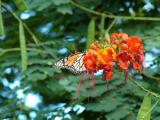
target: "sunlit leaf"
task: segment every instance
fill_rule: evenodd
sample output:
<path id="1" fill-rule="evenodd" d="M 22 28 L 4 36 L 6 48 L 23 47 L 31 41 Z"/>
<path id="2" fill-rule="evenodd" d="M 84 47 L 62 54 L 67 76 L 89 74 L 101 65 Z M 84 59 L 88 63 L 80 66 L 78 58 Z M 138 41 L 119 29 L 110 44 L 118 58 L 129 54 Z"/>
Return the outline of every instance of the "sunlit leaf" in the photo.
<path id="1" fill-rule="evenodd" d="M 87 39 L 86 48 L 88 49 L 91 43 L 93 43 L 93 42 L 95 38 L 95 20 L 93 19 L 89 22 L 88 29 Z"/>
<path id="2" fill-rule="evenodd" d="M 25 0 L 13 0 L 13 1 L 16 5 L 18 9 L 24 11 L 24 10 L 28 10 L 29 8 Z"/>
<path id="3" fill-rule="evenodd" d="M 150 95 L 146 95 L 144 98 L 138 113 L 137 120 L 150 120 L 151 113 L 150 109 L 151 111 L 151 96 Z"/>
<path id="4" fill-rule="evenodd" d="M 4 36 L 5 35 L 3 22 L 2 13 L 1 0 L 0 1 L 0 36 Z"/>
<path id="5" fill-rule="evenodd" d="M 27 68 L 27 56 L 26 43 L 25 36 L 24 32 L 23 25 L 20 21 L 19 26 L 19 38 L 20 42 L 21 54 L 21 61 L 22 67 L 22 71 L 25 71 Z"/>

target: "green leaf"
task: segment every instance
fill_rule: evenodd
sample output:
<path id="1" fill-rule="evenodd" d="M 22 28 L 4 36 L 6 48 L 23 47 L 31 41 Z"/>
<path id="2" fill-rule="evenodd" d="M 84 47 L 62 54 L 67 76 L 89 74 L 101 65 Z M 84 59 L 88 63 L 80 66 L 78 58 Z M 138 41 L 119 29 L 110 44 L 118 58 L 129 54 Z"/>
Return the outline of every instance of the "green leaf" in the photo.
<path id="1" fill-rule="evenodd" d="M 33 34 L 32 33 L 32 38 L 38 47 L 39 43 L 39 39 Z"/>
<path id="2" fill-rule="evenodd" d="M 127 116 L 129 115 L 130 111 L 130 106 L 124 105 L 120 106 L 119 108 L 115 109 L 116 110 L 109 113 L 105 116 L 107 120 L 118 120 L 122 119 Z"/>
<path id="3" fill-rule="evenodd" d="M 27 78 L 27 80 L 32 81 L 45 80 L 47 77 L 47 75 L 39 72 L 34 72 L 36 73 L 29 74 Z"/>
<path id="4" fill-rule="evenodd" d="M 66 92 L 63 86 L 59 84 L 59 81 L 57 80 L 51 80 L 53 81 L 49 81 L 48 85 L 46 87 L 51 90 L 53 96 L 61 96 Z"/>
<path id="5" fill-rule="evenodd" d="M 0 1 L 0 36 L 4 36 L 5 35 L 3 23 L 2 13 L 1 0 Z"/>
<path id="6" fill-rule="evenodd" d="M 76 91 L 76 87 L 77 83 L 76 81 L 78 81 L 74 79 L 76 79 L 74 75 L 73 77 L 71 76 L 68 77 L 59 81 L 59 84 L 63 86 L 65 90 L 69 91 L 70 92 Z M 71 81 L 73 80 L 76 82 Z"/>
<path id="7" fill-rule="evenodd" d="M 69 0 L 52 0 L 55 5 L 59 5 L 69 3 L 71 1 Z"/>
<path id="8" fill-rule="evenodd" d="M 28 65 L 39 64 L 48 65 L 52 66 L 49 64 L 51 64 L 51 60 L 50 59 L 46 59 L 34 58 L 30 58 L 28 61 Z"/>
<path id="9" fill-rule="evenodd" d="M 150 109 L 151 111 L 151 96 L 147 95 L 146 95 L 143 100 L 143 104 L 142 102 L 140 109 L 138 113 L 137 120 L 150 120 L 151 113 Z"/>
<path id="10" fill-rule="evenodd" d="M 106 16 L 102 15 L 101 16 L 100 29 L 100 37 L 102 38 L 104 36 L 105 28 L 105 17 Z"/>
<path id="11" fill-rule="evenodd" d="M 66 4 L 58 6 L 57 11 L 63 14 L 72 14 L 73 13 L 72 10 L 71 6 L 69 4 Z"/>
<path id="12" fill-rule="evenodd" d="M 24 10 L 28 10 L 29 8 L 26 2 L 24 1 L 26 0 L 13 0 L 13 1 L 19 10 L 24 11 Z"/>
<path id="13" fill-rule="evenodd" d="M 150 50 L 154 47 L 158 49 L 160 49 L 160 36 L 159 35 L 160 27 L 158 26 L 154 27 L 152 29 L 148 29 L 144 31 L 144 33 L 140 35 L 140 38 L 143 40 L 144 44 L 144 49 L 149 51 Z"/>
<path id="14" fill-rule="evenodd" d="M 52 6 L 53 8 L 53 1 L 56 1 L 54 0 L 46 0 L 48 1 L 44 0 L 34 0 L 30 1 L 26 1 L 28 4 L 30 9 L 37 11 L 43 11 L 43 10 L 48 8 Z"/>
<path id="15" fill-rule="evenodd" d="M 89 48 L 91 43 L 93 43 L 93 42 L 95 38 L 95 21 L 93 18 L 89 23 L 88 27 L 88 31 L 87 40 L 86 49 L 88 49 Z"/>
<path id="16" fill-rule="evenodd" d="M 108 40 L 110 37 L 110 36 L 108 32 L 106 30 L 105 35 L 105 36 Z"/>
<path id="17" fill-rule="evenodd" d="M 108 96 L 100 101 L 94 103 L 90 103 L 86 105 L 86 110 L 89 111 L 100 112 L 105 111 L 106 112 L 110 112 L 115 109 L 120 105 L 123 103 L 120 102 L 111 95 L 112 96 Z"/>
<path id="18" fill-rule="evenodd" d="M 19 38 L 20 42 L 21 54 L 21 62 L 22 68 L 22 72 L 26 70 L 27 68 L 27 55 L 26 44 L 24 31 L 22 22 L 19 22 Z"/>

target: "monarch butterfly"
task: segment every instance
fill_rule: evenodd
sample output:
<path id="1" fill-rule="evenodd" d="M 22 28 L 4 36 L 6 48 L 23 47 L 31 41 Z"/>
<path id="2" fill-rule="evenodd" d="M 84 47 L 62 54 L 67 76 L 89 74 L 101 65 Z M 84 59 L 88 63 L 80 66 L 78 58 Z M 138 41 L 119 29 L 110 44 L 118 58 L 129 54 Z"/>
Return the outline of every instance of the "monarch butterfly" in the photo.
<path id="1" fill-rule="evenodd" d="M 56 66 L 60 68 L 64 68 L 69 70 L 75 73 L 80 73 L 86 71 L 86 69 L 83 63 L 83 58 L 85 54 L 86 53 L 82 53 L 78 52 L 62 59 L 55 63 L 55 67 Z"/>

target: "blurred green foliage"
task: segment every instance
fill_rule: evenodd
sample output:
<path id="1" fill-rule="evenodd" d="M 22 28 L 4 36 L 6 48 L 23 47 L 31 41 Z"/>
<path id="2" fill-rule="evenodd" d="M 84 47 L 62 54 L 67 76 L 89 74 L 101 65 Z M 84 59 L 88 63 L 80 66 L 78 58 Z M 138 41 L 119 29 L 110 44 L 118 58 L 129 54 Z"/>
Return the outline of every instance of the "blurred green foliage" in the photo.
<path id="1" fill-rule="evenodd" d="M 61 70 L 53 66 L 54 62 L 76 51 L 84 52 L 87 41 L 87 34 L 88 24 L 93 18 L 95 21 L 95 25 L 92 24 L 90 32 L 95 35 L 96 40 L 97 38 L 102 37 L 102 33 L 111 25 L 113 19 L 100 16 L 81 10 L 68 0 L 12 0 L 2 0 L 2 15 L 0 25 L 1 31 L 4 35 L 3 26 L 5 31 L 5 36 L 0 36 L 0 104 L 0 119 L 17 120 L 23 120 L 30 119 L 41 120 L 46 119 L 50 120 L 61 119 L 66 120 L 70 119 L 75 120 L 135 120 L 137 116 L 139 108 L 146 93 L 130 81 L 124 86 L 120 86 L 124 81 L 124 77 L 123 73 L 115 72 L 113 80 L 109 82 L 109 88 L 106 87 L 106 82 L 102 80 L 98 74 L 96 77 L 95 91 L 92 86 L 90 77 L 86 76 L 81 86 L 79 96 L 77 93 L 77 88 L 81 75 L 75 75 L 67 70 Z M 111 27 L 109 33 L 121 31 L 129 34 L 130 35 L 138 35 L 143 41 L 146 55 L 150 55 L 152 59 L 151 63 L 144 69 L 145 74 L 140 75 L 130 69 L 130 75 L 134 76 L 142 86 L 159 94 L 160 86 L 159 84 L 160 74 L 160 21 L 151 21 L 145 20 L 141 21 L 135 20 L 127 20 L 122 18 L 118 18 Z M 120 0 L 116 1 L 110 0 L 93 0 L 92 2 L 89 0 L 75 2 L 92 10 L 98 11 L 109 15 L 145 17 L 160 17 L 159 10 L 160 1 L 157 0 L 149 2 L 145 1 Z M 39 97 L 40 103 L 33 107 L 27 106 L 26 101 L 27 97 L 31 94 Z M 160 120 L 160 107 L 158 103 L 152 111 L 151 119 L 156 120 Z M 157 98 L 151 96 L 151 100 L 153 104 L 157 101 Z M 34 102 L 35 98 L 31 97 L 30 105 Z M 15 19 L 16 14 L 20 19 Z M 19 22 L 23 20 L 23 24 Z M 20 31 L 18 28 L 20 23 Z M 92 28 L 95 28 L 95 33 Z M 38 40 L 37 44 L 34 42 Z M 147 4 L 149 7 L 146 9 Z M 24 30 L 25 32 L 25 39 L 24 36 Z M 27 28 L 24 23 L 28 26 Z"/>

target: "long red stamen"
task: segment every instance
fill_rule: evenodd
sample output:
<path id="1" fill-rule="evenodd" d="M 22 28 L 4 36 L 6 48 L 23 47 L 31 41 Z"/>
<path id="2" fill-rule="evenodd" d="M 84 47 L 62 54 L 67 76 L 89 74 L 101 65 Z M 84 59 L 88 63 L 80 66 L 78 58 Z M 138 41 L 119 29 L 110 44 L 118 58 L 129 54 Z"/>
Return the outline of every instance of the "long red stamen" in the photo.
<path id="1" fill-rule="evenodd" d="M 92 86 L 95 91 L 95 82 L 94 73 L 91 73 L 92 81 Z"/>
<path id="2" fill-rule="evenodd" d="M 107 79 L 106 81 L 106 89 L 108 92 L 109 88 L 109 84 Z"/>
<path id="3" fill-rule="evenodd" d="M 125 84 L 127 84 L 128 78 L 128 70 L 125 70 Z"/>
<path id="4" fill-rule="evenodd" d="M 88 92 L 88 103 L 90 103 L 90 95 L 91 97 L 89 90 Z"/>
<path id="5" fill-rule="evenodd" d="M 81 86 L 83 82 L 85 74 L 85 72 L 83 72 L 81 77 L 80 80 L 80 81 L 77 87 L 77 97 L 79 97 L 80 89 Z"/>

